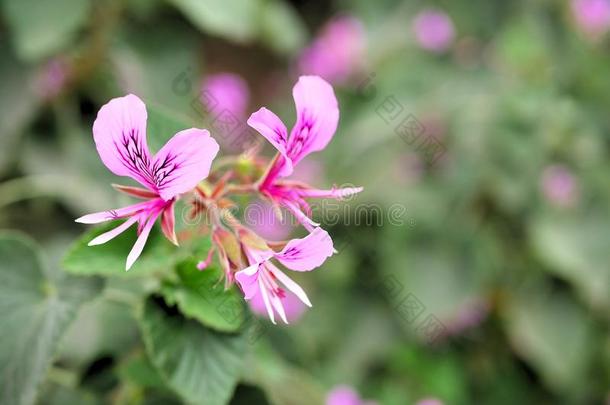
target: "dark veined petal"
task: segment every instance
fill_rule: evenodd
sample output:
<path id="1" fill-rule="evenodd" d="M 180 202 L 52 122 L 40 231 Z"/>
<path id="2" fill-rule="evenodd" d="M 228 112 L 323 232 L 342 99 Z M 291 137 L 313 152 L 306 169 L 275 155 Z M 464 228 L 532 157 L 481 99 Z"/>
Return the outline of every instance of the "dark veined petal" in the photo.
<path id="1" fill-rule="evenodd" d="M 219 150 L 217 142 L 212 138 L 207 130 L 192 128 L 178 132 L 172 137 L 155 156 L 152 171 L 155 185 L 161 197 L 167 201 L 182 193 L 186 192 L 192 189 L 202 180 L 208 176 L 212 162 Z"/>
<path id="2" fill-rule="evenodd" d="M 123 97 L 112 99 L 100 109 L 93 126 L 93 136 L 100 158 L 110 171 L 117 175 L 131 177 L 149 189 L 156 190 L 151 170 L 152 162 L 146 139 L 146 129 L 147 113 L 144 103 L 136 96 L 131 94 Z"/>

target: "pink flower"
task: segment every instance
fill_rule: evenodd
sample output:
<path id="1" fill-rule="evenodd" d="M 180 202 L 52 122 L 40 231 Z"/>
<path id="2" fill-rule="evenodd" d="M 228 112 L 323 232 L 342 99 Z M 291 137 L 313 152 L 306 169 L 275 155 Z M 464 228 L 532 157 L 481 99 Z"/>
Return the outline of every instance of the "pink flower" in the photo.
<path id="1" fill-rule="evenodd" d="M 292 174 L 295 166 L 305 157 L 311 153 L 324 149 L 335 133 L 339 118 L 338 104 L 332 87 L 318 76 L 301 76 L 293 89 L 297 115 L 297 120 L 289 135 L 286 126 L 274 113 L 264 107 L 252 114 L 248 120 L 248 124 L 259 132 L 278 150 L 278 154 L 258 184 L 259 191 L 273 202 L 284 206 L 310 231 L 317 226 L 303 211 L 311 212 L 305 198 L 332 198 L 339 199 L 362 191 L 362 187 L 334 188 L 327 190 L 315 189 L 302 182 L 281 179 Z"/>
<path id="2" fill-rule="evenodd" d="M 425 398 L 418 401 L 416 405 L 443 405 L 443 402 L 438 399 L 429 397 L 431 398 Z"/>
<path id="3" fill-rule="evenodd" d="M 452 335 L 458 335 L 480 324 L 487 316 L 490 310 L 489 303 L 484 300 L 479 298 L 470 300 L 459 306 L 453 316 L 445 322 L 445 325 L 448 333 Z"/>
<path id="4" fill-rule="evenodd" d="M 298 68 L 301 74 L 313 74 L 318 75 L 332 83 L 340 83 L 344 82 L 361 67 L 366 47 L 364 30 L 360 21 L 353 17 L 347 16 L 341 16 L 333 19 L 326 24 L 312 44 L 303 50 L 298 61 Z"/>
<path id="5" fill-rule="evenodd" d="M 213 111 L 219 114 L 224 111 L 228 111 L 235 117 L 239 119 L 244 119 L 250 96 L 248 86 L 245 80 L 239 75 L 232 73 L 220 73 L 207 76 L 202 84 L 202 88 L 204 96 L 203 102 L 209 111 Z"/>
<path id="6" fill-rule="evenodd" d="M 420 12 L 415 18 L 413 23 L 413 27 L 417 42 L 424 49 L 437 53 L 441 53 L 445 51 L 450 47 L 454 40 L 455 35 L 453 23 L 448 15 L 442 11 L 430 9 L 427 9 Z"/>
<path id="7" fill-rule="evenodd" d="M 36 84 L 38 92 L 43 99 L 50 99 L 54 98 L 62 92 L 68 81 L 71 71 L 71 67 L 67 60 L 61 57 L 56 57 L 46 63 L 38 75 Z"/>
<path id="8" fill-rule="evenodd" d="M 562 207 L 570 207 L 574 205 L 578 199 L 578 189 L 576 180 L 571 171 L 566 166 L 560 165 L 553 165 L 546 168 L 543 172 L 541 186 L 543 193 L 547 199 L 553 204 Z"/>
<path id="9" fill-rule="evenodd" d="M 235 278 L 242 290 L 246 300 L 251 300 L 257 295 L 261 296 L 268 315 L 274 324 L 276 312 L 284 322 L 288 323 L 285 306 L 284 308 L 286 293 L 282 285 L 297 297 L 306 305 L 311 307 L 311 302 L 302 288 L 270 261 L 274 259 L 292 271 L 310 271 L 319 266 L 333 253 L 333 244 L 328 233 L 320 228 L 316 228 L 306 237 L 289 241 L 279 254 L 269 248 L 265 244 L 258 241 L 254 243 L 243 243 L 242 247 L 249 263 L 248 267 L 236 273 Z M 252 238 L 245 234 L 239 239 L 244 241 Z M 244 228 L 241 232 L 249 232 Z"/>
<path id="10" fill-rule="evenodd" d="M 371 401 L 366 401 L 360 398 L 358 394 L 352 387 L 345 385 L 340 385 L 335 387 L 331 390 L 327 396 L 326 401 L 326 405 L 375 405 L 378 403 Z"/>
<path id="11" fill-rule="evenodd" d="M 576 23 L 583 33 L 595 41 L 597 39 L 607 32 L 610 27 L 610 0 L 572 0 L 571 5 L 572 12 Z"/>
<path id="12" fill-rule="evenodd" d="M 129 218 L 118 227 L 93 239 L 88 245 L 99 245 L 111 240 L 137 222 L 139 235 L 126 260 L 126 270 L 129 270 L 142 251 L 152 228 L 157 218 L 161 217 L 162 232 L 172 242 L 177 244 L 174 228 L 174 204 L 178 196 L 194 188 L 198 182 L 207 177 L 213 160 L 219 149 L 218 145 L 210 136 L 208 131 L 194 128 L 181 131 L 174 135 L 155 155 L 151 155 L 147 145 L 146 136 L 147 111 L 144 104 L 135 94 L 113 99 L 101 108 L 93 125 L 93 133 L 95 144 L 101 159 L 108 169 L 117 175 L 131 177 L 146 188 L 115 186 L 119 190 L 146 201 L 122 208 L 86 215 L 77 219 L 77 222 L 92 224 L 122 218 Z"/>

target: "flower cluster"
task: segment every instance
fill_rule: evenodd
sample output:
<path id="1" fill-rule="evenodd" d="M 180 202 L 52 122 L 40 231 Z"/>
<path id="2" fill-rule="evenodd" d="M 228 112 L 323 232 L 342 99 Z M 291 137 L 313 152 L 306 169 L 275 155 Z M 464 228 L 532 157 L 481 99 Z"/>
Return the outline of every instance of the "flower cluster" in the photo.
<path id="1" fill-rule="evenodd" d="M 215 253 L 223 272 L 226 288 L 236 282 L 243 292 L 246 300 L 262 300 L 271 321 L 275 323 L 276 315 L 288 324 L 284 303 L 293 296 L 310 307 L 310 301 L 303 289 L 280 269 L 279 265 L 296 272 L 312 271 L 335 252 L 330 235 L 312 220 L 309 198 L 328 198 L 339 199 L 362 191 L 361 187 L 318 189 L 290 178 L 296 165 L 311 153 L 323 150 L 335 134 L 339 118 L 338 104 L 332 87 L 318 76 L 301 76 L 292 90 L 298 119 L 290 132 L 279 118 L 265 107 L 252 114 L 247 122 L 278 150 L 270 162 L 249 152 L 243 159 L 226 157 L 226 162 L 240 163 L 244 158 L 260 168 L 261 176 L 240 176 L 238 168 L 225 164 L 211 172 L 213 161 L 220 148 L 207 130 L 192 128 L 178 132 L 154 155 L 148 150 L 146 135 L 147 112 L 144 103 L 134 94 L 114 99 L 101 108 L 93 126 L 93 136 L 101 161 L 116 175 L 130 177 L 144 187 L 115 185 L 115 189 L 145 201 L 122 208 L 85 215 L 76 221 L 89 224 L 118 219 L 126 219 L 122 224 L 90 241 L 89 246 L 105 243 L 137 223 L 138 238 L 127 258 L 127 271 L 140 255 L 155 222 L 160 217 L 163 234 L 174 244 L 179 245 L 175 230 L 174 204 L 180 197 L 190 196 L 191 215 L 205 214 L 209 221 L 204 225 L 209 231 L 212 243 L 208 256 L 196 266 L 201 271 L 210 265 Z M 265 199 L 277 208 L 285 207 L 309 233 L 306 237 L 285 241 L 273 241 L 265 239 L 246 226 L 227 209 L 236 205 L 230 196 L 244 193 Z"/>

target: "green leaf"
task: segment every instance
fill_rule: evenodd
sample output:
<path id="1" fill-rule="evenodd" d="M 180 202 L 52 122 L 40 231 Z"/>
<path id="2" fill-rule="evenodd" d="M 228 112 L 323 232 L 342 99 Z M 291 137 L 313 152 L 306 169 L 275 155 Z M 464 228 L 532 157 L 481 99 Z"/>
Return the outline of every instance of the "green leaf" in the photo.
<path id="1" fill-rule="evenodd" d="M 78 309 L 84 302 L 93 298 L 100 292 L 102 285 L 101 280 L 94 278 L 83 279 L 54 272 L 42 265 L 37 246 L 30 240 L 22 236 L 3 232 L 0 237 L 0 331 L 0 403 L 17 405 L 34 403 L 37 389 L 52 360 L 60 339 L 76 315 Z"/>
<path id="2" fill-rule="evenodd" d="M 197 322 L 184 318 L 175 310 L 154 299 L 148 299 L 144 305 L 139 318 L 141 329 L 147 352 L 149 357 L 169 386 L 187 402 L 195 404 L 220 405 L 228 403 L 240 376 L 246 347 L 246 341 L 243 335 L 222 334 L 207 329 Z"/>
<path id="3" fill-rule="evenodd" d="M 131 357 L 118 367 L 118 373 L 121 378 L 122 379 L 142 387 L 161 389 L 164 388 L 165 383 L 146 355 L 143 353 L 139 353 L 136 355 Z"/>
<path id="4" fill-rule="evenodd" d="M 283 1 L 266 1 L 262 7 L 260 23 L 260 32 L 261 40 L 271 48 L 279 52 L 291 54 L 301 49 L 305 42 L 306 38 L 306 29 L 298 14 L 291 5 Z"/>
<path id="5" fill-rule="evenodd" d="M 238 330 L 244 322 L 245 314 L 243 300 L 233 286 L 225 292 L 223 283 L 219 281 L 222 275 L 221 271 L 214 267 L 199 271 L 196 267 L 196 261 L 190 260 L 180 264 L 177 269 L 180 279 L 180 284 L 167 284 L 162 287 L 161 293 L 169 305 L 177 305 L 185 316 L 198 320 L 206 326 L 224 332 L 233 332 Z"/>
<path id="6" fill-rule="evenodd" d="M 31 0 L 4 0 L 2 5 L 7 22 L 12 31 L 15 46 L 20 57 L 25 60 L 36 60 L 56 53 L 70 44 L 78 30 L 86 23 L 91 4 L 89 0 L 47 0 L 43 1 Z"/>
<path id="7" fill-rule="evenodd" d="M 99 405 L 103 403 L 102 398 L 98 397 L 94 393 L 81 388 L 62 385 L 55 383 L 46 383 L 41 390 L 39 405 Z"/>
<path id="8" fill-rule="evenodd" d="M 243 42 L 253 39 L 256 33 L 256 22 L 257 14 L 260 2 L 257 0 L 168 0 L 179 10 L 195 25 L 204 32 L 208 33 L 239 42 Z"/>
<path id="9" fill-rule="evenodd" d="M 507 329 L 515 351 L 528 361 L 542 376 L 548 385 L 559 392 L 575 394 L 584 386 L 588 366 L 593 349 L 590 318 L 569 296 L 561 294 L 550 295 L 539 289 L 518 292 L 507 308 Z"/>
<path id="10" fill-rule="evenodd" d="M 581 294 L 591 306 L 603 311 L 610 306 L 610 269 L 607 265 L 610 261 L 610 224 L 603 215 L 588 213 L 586 218 L 569 218 L 546 215 L 533 222 L 531 242 L 538 256 L 549 266 L 550 271 L 574 284 Z"/>
<path id="11" fill-rule="evenodd" d="M 257 344 L 244 369 L 244 380 L 248 383 L 260 387 L 265 393 L 272 404 L 277 405 L 289 404 L 294 405 L 324 404 L 325 389 L 309 374 L 304 370 L 296 368 L 288 363 L 278 355 L 276 349 L 266 342 L 261 343 Z"/>
<path id="12" fill-rule="evenodd" d="M 122 278 L 114 280 L 106 280 L 104 292 L 101 298 L 84 305 L 78 315 L 64 335 L 58 356 L 62 359 L 62 363 L 75 367 L 85 367 L 98 358 L 105 356 L 120 356 L 124 354 L 140 341 L 138 328 L 130 306 L 126 305 L 131 303 L 132 298 L 127 293 L 119 294 L 116 289 L 111 288 L 112 282 L 126 284 L 144 279 L 139 278 L 126 280 Z M 133 298 L 133 304 L 140 301 Z M 125 301 L 121 302 L 116 301 L 124 298 Z M 107 328 L 110 324 L 113 328 Z"/>
<path id="13" fill-rule="evenodd" d="M 15 152 L 18 138 L 22 133 L 25 126 L 33 117 L 39 104 L 34 89 L 31 71 L 14 58 L 8 46 L 1 41 L 0 46 L 0 85 L 2 89 L 0 96 L 0 171 L 4 170 L 7 165 L 18 158 Z"/>
<path id="14" fill-rule="evenodd" d="M 129 271 L 125 271 L 126 258 L 134 244 L 136 239 L 136 230 L 135 226 L 108 242 L 97 246 L 88 246 L 89 241 L 101 234 L 119 225 L 120 221 L 115 221 L 95 228 L 88 232 L 71 247 L 64 258 L 63 265 L 68 272 L 83 275 L 96 275 L 138 277 L 147 275 L 154 272 L 162 272 L 171 269 L 175 264 L 189 256 L 192 252 L 186 247 L 176 247 L 166 240 L 156 225 L 152 230 L 142 254 Z"/>
<path id="15" fill-rule="evenodd" d="M 115 79 L 106 82 L 106 87 L 115 87 L 111 82 L 116 81 L 121 92 L 130 91 L 145 100 L 149 111 L 151 104 L 159 105 L 176 114 L 190 116 L 193 122 L 185 128 L 193 127 L 193 123 L 203 123 L 199 98 L 200 88 L 200 39 L 196 31 L 182 23 L 164 22 L 152 30 L 130 27 L 118 32 L 116 42 L 110 50 L 110 70 Z M 160 145 L 149 145 L 154 151 Z M 97 96 L 98 92 L 94 89 L 91 96 Z M 106 97 L 115 96 L 118 94 L 112 93 Z M 168 138 L 174 133 L 166 134 Z"/>

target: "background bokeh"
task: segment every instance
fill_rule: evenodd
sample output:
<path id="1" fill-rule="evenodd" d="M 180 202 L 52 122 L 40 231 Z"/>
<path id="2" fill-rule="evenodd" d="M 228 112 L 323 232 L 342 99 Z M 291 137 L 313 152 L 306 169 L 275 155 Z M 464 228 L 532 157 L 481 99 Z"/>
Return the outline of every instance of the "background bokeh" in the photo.
<path id="1" fill-rule="evenodd" d="M 318 73 L 332 82 L 339 99 L 341 116 L 338 132 L 326 150 L 311 156 L 300 175 L 317 185 L 363 185 L 365 191 L 343 203 L 316 206 L 313 213 L 332 235 L 339 253 L 302 281 L 315 305 L 288 326 L 269 327 L 257 345 L 260 379 L 245 374 L 231 404 L 316 404 L 335 390 L 328 403 L 349 405 L 347 397 L 356 395 L 379 404 L 412 404 L 436 398 L 446 404 L 539 404 L 543 403 L 600 404 L 610 401 L 610 42 L 610 4 L 604 0 L 552 1 L 456 0 L 452 1 L 120 0 L 0 0 L 0 228 L 21 231 L 36 240 L 43 248 L 46 265 L 61 272 L 61 257 L 85 228 L 73 222 L 76 217 L 127 202 L 108 186 L 117 180 L 98 160 L 90 130 L 98 108 L 110 99 L 130 92 L 141 96 L 150 108 L 184 119 L 219 136 L 224 129 L 200 100 L 205 79 L 225 71 L 242 77 L 250 98 L 233 114 L 240 121 L 265 104 L 291 124 L 295 113 L 290 90 L 301 73 Z M 85 305 L 64 337 L 38 402 L 58 404 L 111 403 L 171 403 L 178 398 L 154 386 L 161 381 L 137 379 L 147 373 L 146 359 L 124 365 L 124 356 L 140 350 L 136 322 L 115 287 L 124 281 L 109 279 L 106 293 Z M 221 153 L 241 152 L 224 144 Z"/>

